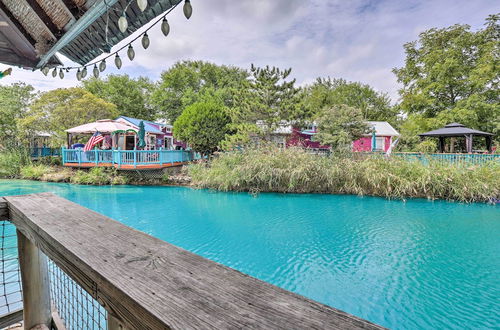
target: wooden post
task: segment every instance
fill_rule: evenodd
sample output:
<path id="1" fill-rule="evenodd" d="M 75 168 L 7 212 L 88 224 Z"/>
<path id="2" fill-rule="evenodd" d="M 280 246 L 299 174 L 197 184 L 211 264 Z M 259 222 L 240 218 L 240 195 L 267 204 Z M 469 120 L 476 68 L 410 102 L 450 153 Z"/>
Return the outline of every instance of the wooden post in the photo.
<path id="1" fill-rule="evenodd" d="M 97 167 L 98 165 L 98 152 L 97 148 L 94 149 L 95 155 L 95 163 Z"/>
<path id="2" fill-rule="evenodd" d="M 49 280 L 47 258 L 34 244 L 19 231 L 17 231 L 19 259 L 23 292 L 23 305 L 24 329 L 31 329 L 37 325 L 51 327 L 51 312 Z"/>

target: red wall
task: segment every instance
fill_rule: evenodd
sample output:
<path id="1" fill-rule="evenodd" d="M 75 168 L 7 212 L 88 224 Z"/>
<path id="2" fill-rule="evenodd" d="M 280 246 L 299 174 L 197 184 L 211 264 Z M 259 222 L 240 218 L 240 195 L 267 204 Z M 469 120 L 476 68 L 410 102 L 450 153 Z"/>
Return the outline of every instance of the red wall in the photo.
<path id="1" fill-rule="evenodd" d="M 371 151 L 372 145 L 372 137 L 363 137 L 353 142 L 353 151 L 357 152 L 370 151 Z M 389 136 L 384 136 L 385 140 L 384 153 L 385 151 L 386 153 L 390 146 L 391 142 L 391 137 Z"/>

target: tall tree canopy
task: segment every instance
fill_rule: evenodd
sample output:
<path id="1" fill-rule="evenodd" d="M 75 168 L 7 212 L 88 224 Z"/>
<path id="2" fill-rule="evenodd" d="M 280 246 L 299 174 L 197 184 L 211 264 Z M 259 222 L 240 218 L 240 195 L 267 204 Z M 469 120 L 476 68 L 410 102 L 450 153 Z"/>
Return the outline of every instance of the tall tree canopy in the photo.
<path id="1" fill-rule="evenodd" d="M 303 105 L 307 115 L 313 116 L 326 108 L 330 108 L 335 105 L 346 105 L 360 110 L 362 114 L 363 119 L 375 121 L 387 121 L 392 124 L 396 124 L 398 111 L 397 107 L 392 106 L 390 99 L 386 93 L 380 93 L 376 91 L 368 85 L 357 82 L 349 82 L 343 79 L 333 79 L 329 77 L 327 78 L 317 78 L 316 82 L 304 89 Z"/>
<path id="2" fill-rule="evenodd" d="M 351 143 L 365 134 L 369 133 L 369 127 L 363 117 L 362 112 L 360 109 L 341 104 L 325 108 L 318 113 L 315 119 L 318 124 L 318 132 L 316 139 L 322 144 L 331 146 L 335 150 L 351 150 Z"/>
<path id="3" fill-rule="evenodd" d="M 226 136 L 230 131 L 229 125 L 231 121 L 230 117 L 227 112 L 227 108 L 220 102 L 214 100 L 195 103 L 187 107 L 177 119 L 174 124 L 173 132 L 176 139 L 188 142 L 192 149 L 205 155 L 209 155 L 218 150 Z"/>
<path id="4" fill-rule="evenodd" d="M 156 108 L 151 105 L 150 100 L 153 85 L 148 78 L 142 77 L 134 79 L 126 75 L 109 75 L 104 79 L 91 78 L 83 81 L 83 85 L 86 90 L 106 101 L 116 105 L 119 115 L 121 115 L 148 120 L 153 120 L 157 119 L 158 115 Z"/>
<path id="5" fill-rule="evenodd" d="M 485 28 L 472 32 L 469 25 L 456 25 L 441 29 L 431 29 L 421 33 L 418 40 L 404 45 L 406 55 L 405 66 L 393 70 L 403 87 L 399 92 L 402 99 L 400 108 L 410 116 L 402 128 L 403 138 L 409 141 L 416 142 L 415 135 L 425 130 L 437 128 L 451 122 L 459 122 L 470 127 L 493 133 L 500 134 L 500 99 L 499 88 L 500 72 L 498 65 L 500 50 L 500 34 L 499 15 L 491 15 L 486 21 Z"/>
<path id="6" fill-rule="evenodd" d="M 58 89 L 47 92 L 41 95 L 32 105 L 30 114 L 21 120 L 23 127 L 36 127 L 42 130 L 51 132 L 55 134 L 54 138 L 61 142 L 65 140 L 66 135 L 64 131 L 69 128 L 102 119 L 110 118 L 114 118 L 118 116 L 116 105 L 108 102 L 81 88 L 69 88 L 65 89 Z"/>
<path id="7" fill-rule="evenodd" d="M 36 96 L 33 86 L 22 83 L 15 83 L 15 84 L 4 86 L 0 86 L 0 147 L 10 148 L 19 146 L 26 134 L 21 128 L 19 124 L 20 120 L 27 115 L 30 105 Z"/>
<path id="8" fill-rule="evenodd" d="M 235 102 L 234 97 L 235 92 L 241 88 L 248 76 L 248 72 L 243 69 L 235 67 L 215 64 L 201 61 L 184 61 L 177 63 L 169 69 L 163 72 L 159 81 L 156 85 L 152 94 L 152 102 L 158 109 L 162 117 L 173 123 L 187 106 L 200 101 L 208 95 L 213 96 L 221 100 L 226 107 L 233 107 Z"/>

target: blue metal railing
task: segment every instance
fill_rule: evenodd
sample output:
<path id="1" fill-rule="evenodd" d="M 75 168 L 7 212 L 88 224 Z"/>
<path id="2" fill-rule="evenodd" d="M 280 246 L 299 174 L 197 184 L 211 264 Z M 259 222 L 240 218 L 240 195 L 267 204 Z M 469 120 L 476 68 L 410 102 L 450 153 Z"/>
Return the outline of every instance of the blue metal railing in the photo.
<path id="1" fill-rule="evenodd" d="M 30 148 L 30 154 L 32 158 L 36 158 L 52 156 L 61 156 L 61 150 L 60 148 L 40 147 L 34 147 Z"/>
<path id="2" fill-rule="evenodd" d="M 95 149 L 90 151 L 83 151 L 83 149 L 68 149 L 62 148 L 61 151 L 63 164 L 83 164 L 87 165 L 92 164 L 106 166 L 106 165 L 120 167 L 125 166 L 129 167 L 131 166 L 136 167 L 140 165 L 154 165 L 163 166 L 192 161 L 201 158 L 199 154 L 192 151 L 178 150 L 99 150 Z"/>
<path id="3" fill-rule="evenodd" d="M 482 164 L 489 162 L 494 161 L 500 162 L 500 154 L 464 154 L 452 153 L 448 154 L 444 153 L 404 153 L 400 152 L 398 153 L 393 153 L 392 156 L 402 158 L 406 160 L 418 160 L 424 163 L 428 163 L 430 161 L 435 161 L 444 163 L 457 164 L 467 165 Z"/>

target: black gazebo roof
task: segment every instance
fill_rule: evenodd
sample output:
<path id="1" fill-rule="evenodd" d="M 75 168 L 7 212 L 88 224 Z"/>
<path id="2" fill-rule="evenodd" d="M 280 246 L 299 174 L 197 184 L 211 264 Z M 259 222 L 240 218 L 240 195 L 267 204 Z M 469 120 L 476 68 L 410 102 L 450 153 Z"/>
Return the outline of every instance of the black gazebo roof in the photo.
<path id="1" fill-rule="evenodd" d="M 456 137 L 469 135 L 482 136 L 493 136 L 494 134 L 468 128 L 461 124 L 457 123 L 451 123 L 442 128 L 424 133 L 418 135 L 424 137 Z"/>

